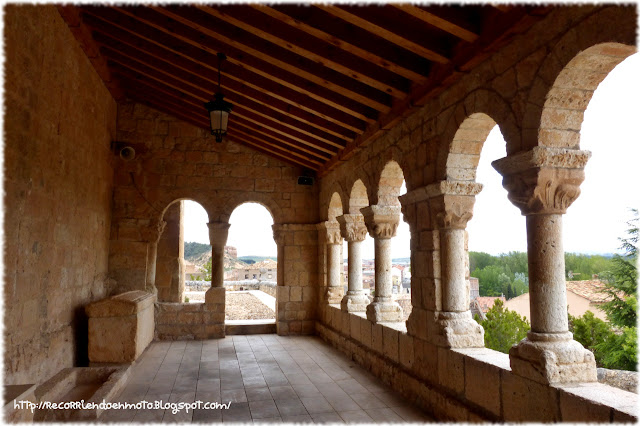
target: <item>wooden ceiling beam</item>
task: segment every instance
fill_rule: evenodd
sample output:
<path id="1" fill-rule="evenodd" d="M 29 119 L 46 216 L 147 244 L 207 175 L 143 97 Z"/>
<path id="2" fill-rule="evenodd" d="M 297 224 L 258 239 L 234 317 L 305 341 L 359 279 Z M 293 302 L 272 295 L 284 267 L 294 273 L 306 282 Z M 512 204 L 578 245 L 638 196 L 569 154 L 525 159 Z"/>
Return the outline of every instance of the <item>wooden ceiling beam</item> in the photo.
<path id="1" fill-rule="evenodd" d="M 305 135 L 301 133 L 287 128 L 280 123 L 266 117 L 261 117 L 237 105 L 230 116 L 230 122 L 242 118 L 307 146 L 332 155 L 338 153 L 338 148 L 329 147 L 317 141 L 311 140 Z M 129 75 L 137 73 L 154 80 L 158 83 L 185 94 L 204 104 L 207 100 L 207 94 L 199 89 L 187 85 L 177 80 L 162 76 L 140 64 L 136 64 L 132 65 L 129 60 L 122 63 L 116 58 L 111 57 L 109 59 L 118 63 L 111 65 L 121 74 L 127 74 L 126 70 L 129 69 Z M 197 112 L 206 115 L 206 110 L 202 106 L 202 112 Z"/>
<path id="2" fill-rule="evenodd" d="M 375 122 L 378 112 L 349 98 L 342 94 L 328 91 L 317 85 L 278 68 L 260 59 L 247 55 L 235 48 L 184 26 L 177 30 L 165 25 L 170 20 L 154 11 L 147 11 L 154 14 L 147 18 L 145 11 L 140 11 L 145 17 L 136 17 L 130 12 L 123 12 L 110 8 L 91 6 L 83 6 L 81 10 L 95 18 L 91 25 L 95 28 L 106 23 L 121 30 L 132 33 L 152 43 L 162 40 L 162 45 L 172 47 L 174 51 L 187 50 L 195 50 L 210 55 L 209 63 L 215 63 L 217 52 L 224 52 L 229 55 L 227 62 L 240 69 L 245 69 L 301 94 L 309 97 L 356 119 L 371 123 Z M 352 127 L 359 127 L 356 123 Z M 346 126 L 350 123 L 345 120 Z"/>
<path id="3" fill-rule="evenodd" d="M 356 118 L 333 108 L 306 95 L 301 94 L 252 72 L 231 63 L 226 63 L 224 69 L 224 76 L 235 81 L 240 85 L 259 93 L 290 105 L 287 110 L 295 115 L 297 107 L 300 111 L 299 118 L 305 119 L 328 132 L 347 140 L 352 140 L 355 135 L 363 132 L 365 124 Z M 212 66 L 210 55 L 190 45 L 184 45 L 179 49 L 175 49 L 162 42 L 169 37 L 162 38 L 157 36 L 150 40 L 124 30 L 90 15 L 85 15 L 85 20 L 90 23 L 89 27 L 93 30 L 93 37 L 100 44 L 110 46 L 117 44 L 122 44 L 141 51 L 179 67 L 197 74 L 205 75 L 217 72 L 217 67 Z"/>
<path id="4" fill-rule="evenodd" d="M 423 83 L 429 70 L 429 64 L 417 65 L 415 60 L 408 59 L 407 55 L 403 55 L 395 45 L 393 49 L 385 49 L 380 43 L 374 44 L 369 44 L 367 39 L 361 39 L 356 43 L 351 43 L 336 35 L 337 26 L 332 24 L 331 33 L 318 28 L 290 14 L 306 6 L 287 6 L 255 4 L 248 5 L 278 21 L 279 21 L 319 39 L 369 62 L 402 76 L 414 82 Z M 370 46 L 368 49 L 360 46 Z"/>
<path id="5" fill-rule="evenodd" d="M 124 99 L 124 93 L 118 81 L 114 79 L 106 64 L 106 60 L 100 55 L 99 49 L 91 36 L 91 32 L 84 23 L 79 9 L 72 5 L 58 5 L 57 8 L 59 13 L 66 23 L 82 49 L 90 61 L 93 67 L 104 83 L 113 98 L 117 101 Z"/>
<path id="6" fill-rule="evenodd" d="M 263 95 L 259 92 L 253 96 L 259 97 L 258 101 L 244 94 L 248 89 L 242 87 L 234 81 L 225 81 L 224 90 L 232 104 L 241 106 L 264 117 L 277 120 L 284 125 L 309 136 L 317 139 L 337 148 L 343 148 L 347 141 L 352 140 L 355 135 L 351 134 L 351 138 L 325 131 L 319 126 L 314 126 L 303 120 L 299 120 L 297 115 L 290 113 L 291 109 L 274 100 L 270 103 L 267 101 L 261 102 Z M 217 89 L 217 85 L 209 79 L 204 78 L 202 73 L 192 73 L 181 69 L 147 54 L 112 41 L 109 45 L 103 43 L 103 49 L 110 53 L 104 54 L 111 58 L 118 58 L 121 63 L 126 61 L 123 56 L 131 61 L 140 63 L 158 72 L 166 75 L 184 83 L 211 93 L 210 98 Z"/>
<path id="7" fill-rule="evenodd" d="M 287 160 L 296 162 L 298 164 L 318 169 L 323 162 L 311 159 L 306 155 L 300 154 L 293 150 L 283 148 L 277 145 L 266 142 L 264 137 L 257 138 L 247 131 L 239 130 L 239 137 L 232 134 L 225 135 L 225 138 L 233 139 L 240 143 L 247 143 L 253 148 L 257 148 L 261 151 Z M 135 101 L 146 105 L 180 119 L 201 128 L 208 130 L 209 124 L 206 120 L 197 118 L 195 114 L 188 114 L 188 109 L 185 110 L 184 105 L 178 104 L 164 98 L 159 98 L 156 94 L 143 91 L 139 91 L 130 98 Z"/>
<path id="8" fill-rule="evenodd" d="M 200 33 L 219 40 L 241 51 L 245 55 L 250 55 L 269 63 L 283 70 L 296 75 L 327 89 L 346 96 L 380 112 L 387 112 L 390 108 L 391 101 L 390 96 L 383 92 L 371 88 L 350 78 L 346 77 L 335 71 L 325 68 L 321 68 L 312 62 L 275 45 L 265 42 L 249 33 L 244 34 L 225 27 L 230 26 L 223 21 L 218 19 L 212 22 L 212 16 L 182 7 L 181 6 L 148 6 L 153 10 Z M 135 17 L 137 9 L 129 8 Z M 227 35 L 234 33 L 234 37 Z"/>
<path id="9" fill-rule="evenodd" d="M 445 64 L 449 62 L 448 58 L 442 54 L 426 47 L 425 46 L 398 34 L 390 30 L 361 17 L 358 15 L 336 5 L 314 4 L 314 7 L 320 8 L 336 17 L 359 27 L 372 33 L 383 37 L 397 45 L 414 52 L 425 58 L 435 62 Z"/>
<path id="10" fill-rule="evenodd" d="M 312 37 L 307 33 L 298 29 L 280 25 L 275 19 L 268 17 L 249 7 L 236 5 L 228 7 L 220 6 L 199 5 L 194 6 L 208 14 L 233 25 L 285 49 L 312 61 L 321 66 L 329 68 L 392 96 L 396 98 L 404 98 L 408 93 L 410 84 L 407 80 L 384 68 L 365 63 L 350 53 L 326 44 L 323 40 Z"/>
<path id="11" fill-rule="evenodd" d="M 202 102 L 198 99 L 190 95 L 170 87 L 163 86 L 163 84 L 154 80 L 150 80 L 143 75 L 136 75 L 136 72 L 123 67 L 117 66 L 116 71 L 117 75 L 121 75 L 127 78 L 128 81 L 135 81 L 135 85 L 128 85 L 129 90 L 127 92 L 135 91 L 137 87 L 142 87 L 145 92 L 151 94 L 159 92 L 164 94 L 168 99 L 172 99 L 174 103 L 180 103 L 183 109 L 190 109 L 194 115 L 208 119 L 205 110 L 201 109 Z M 326 161 L 337 152 L 312 147 L 306 148 L 306 145 L 298 142 L 286 136 L 277 133 L 267 127 L 262 126 L 262 124 L 247 120 L 237 114 L 233 114 L 230 118 L 230 128 L 235 128 L 239 125 L 248 129 L 255 130 L 270 140 L 293 147 L 302 152 L 320 159 Z"/>
<path id="12" fill-rule="evenodd" d="M 390 5 L 426 23 L 449 33 L 467 42 L 474 42 L 479 36 L 475 33 L 467 29 L 452 22 L 442 18 L 426 10 L 411 4 L 399 3 L 390 3 Z"/>

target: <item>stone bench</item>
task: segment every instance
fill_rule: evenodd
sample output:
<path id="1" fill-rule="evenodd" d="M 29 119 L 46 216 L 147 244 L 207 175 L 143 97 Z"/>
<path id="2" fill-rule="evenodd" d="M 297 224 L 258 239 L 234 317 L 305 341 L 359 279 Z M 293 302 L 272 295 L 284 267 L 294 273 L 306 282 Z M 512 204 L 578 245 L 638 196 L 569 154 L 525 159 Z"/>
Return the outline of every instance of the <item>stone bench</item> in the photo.
<path id="1" fill-rule="evenodd" d="M 153 339 L 155 330 L 154 311 L 155 295 L 142 291 L 131 291 L 89 304 L 85 308 L 89 321 L 89 348 L 88 352 L 89 360 L 93 363 L 131 363 L 138 358 Z"/>

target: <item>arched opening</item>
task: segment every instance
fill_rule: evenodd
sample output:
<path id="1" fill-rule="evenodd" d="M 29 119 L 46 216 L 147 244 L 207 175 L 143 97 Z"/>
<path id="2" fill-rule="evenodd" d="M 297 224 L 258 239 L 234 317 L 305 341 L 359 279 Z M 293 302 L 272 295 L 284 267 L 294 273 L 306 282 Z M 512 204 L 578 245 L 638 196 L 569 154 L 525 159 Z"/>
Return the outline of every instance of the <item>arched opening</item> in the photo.
<path id="1" fill-rule="evenodd" d="M 275 323 L 277 274 L 277 247 L 272 234 L 273 219 L 268 209 L 259 203 L 248 202 L 240 205 L 234 209 L 229 219 L 230 226 L 224 256 L 224 283 L 226 291 L 225 324 L 253 323 L 257 321 L 261 323 Z"/>
<path id="2" fill-rule="evenodd" d="M 162 302 L 185 303 L 204 303 L 204 293 L 210 286 L 210 278 L 207 282 L 204 266 L 211 258 L 211 246 L 209 242 L 209 233 L 207 227 L 208 215 L 204 208 L 197 202 L 189 200 L 177 200 L 169 205 L 163 214 L 163 220 L 166 224 L 163 232 L 158 242 L 156 268 L 156 287 L 158 291 L 158 300 Z"/>
<path id="3" fill-rule="evenodd" d="M 387 163 L 381 172 L 377 190 L 378 204 L 361 209 L 369 230 L 374 232 L 375 272 L 375 288 L 373 292 L 373 301 L 367 308 L 367 317 L 374 322 L 404 322 L 407 318 L 400 304 L 411 307 L 411 299 L 403 294 L 403 286 L 404 270 L 409 261 L 410 254 L 408 225 L 404 224 L 399 196 L 406 191 L 403 172 L 398 163 L 392 160 Z M 399 239 L 397 234 L 399 228 L 403 237 Z M 401 223 L 407 226 L 400 227 Z"/>

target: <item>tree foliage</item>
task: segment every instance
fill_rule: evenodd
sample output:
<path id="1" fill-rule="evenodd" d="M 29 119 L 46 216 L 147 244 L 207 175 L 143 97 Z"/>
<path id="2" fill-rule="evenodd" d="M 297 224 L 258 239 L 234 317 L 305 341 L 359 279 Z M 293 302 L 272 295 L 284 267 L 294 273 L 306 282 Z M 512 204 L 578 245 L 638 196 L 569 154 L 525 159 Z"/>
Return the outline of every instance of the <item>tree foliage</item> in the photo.
<path id="1" fill-rule="evenodd" d="M 493 349 L 504 353 L 508 353 L 509 349 L 525 337 L 530 326 L 526 318 L 521 317 L 517 312 L 511 311 L 505 308 L 503 303 L 500 299 L 496 299 L 494 306 L 486 313 L 486 319 L 480 322 L 485 331 L 484 335 L 485 343 L 485 347 Z"/>
<path id="2" fill-rule="evenodd" d="M 615 255 L 612 261 L 613 263 L 610 273 L 604 274 L 601 277 L 606 286 L 604 292 L 610 296 L 612 300 L 603 304 L 602 309 L 606 312 L 609 319 L 613 324 L 619 327 L 635 327 L 637 323 L 637 288 L 638 274 L 636 265 L 637 259 L 638 233 L 638 209 L 632 209 L 633 218 L 627 222 L 629 227 L 627 238 L 619 238 L 622 243 L 621 248 L 625 251 L 624 255 Z"/>
<path id="3" fill-rule="evenodd" d="M 203 272 L 204 270 L 203 279 L 205 281 L 209 281 L 209 283 L 212 279 L 212 258 L 210 258 L 203 266 Z"/>
<path id="4" fill-rule="evenodd" d="M 587 311 L 582 317 L 575 317 L 569 314 L 569 328 L 573 333 L 574 339 L 593 352 L 597 366 L 611 369 L 630 370 L 635 370 L 637 363 L 637 331 L 636 327 L 624 327 L 620 330 L 616 330 L 608 323 L 600 319 L 595 317 L 591 311 Z"/>

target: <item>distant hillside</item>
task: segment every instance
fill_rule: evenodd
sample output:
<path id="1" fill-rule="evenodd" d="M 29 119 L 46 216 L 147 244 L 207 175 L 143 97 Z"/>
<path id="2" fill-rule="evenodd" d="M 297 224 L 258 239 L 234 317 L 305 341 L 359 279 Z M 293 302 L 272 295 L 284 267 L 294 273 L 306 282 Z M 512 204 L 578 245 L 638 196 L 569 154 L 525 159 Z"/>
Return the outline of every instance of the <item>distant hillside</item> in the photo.
<path id="1" fill-rule="evenodd" d="M 243 257 L 238 257 L 238 260 L 243 262 L 247 264 L 251 264 L 260 262 L 266 260 L 266 259 L 277 260 L 277 256 L 241 256 Z"/>
<path id="2" fill-rule="evenodd" d="M 392 259 L 392 263 L 406 264 L 410 263 L 410 258 L 408 257 L 404 257 L 406 258 L 396 258 Z"/>
<path id="3" fill-rule="evenodd" d="M 211 245 L 194 242 L 184 242 L 184 259 L 189 261 L 195 264 L 195 260 L 204 254 L 208 252 L 210 256 L 212 248 Z"/>

